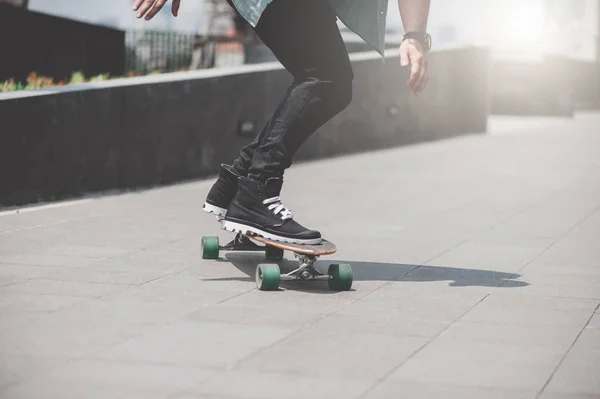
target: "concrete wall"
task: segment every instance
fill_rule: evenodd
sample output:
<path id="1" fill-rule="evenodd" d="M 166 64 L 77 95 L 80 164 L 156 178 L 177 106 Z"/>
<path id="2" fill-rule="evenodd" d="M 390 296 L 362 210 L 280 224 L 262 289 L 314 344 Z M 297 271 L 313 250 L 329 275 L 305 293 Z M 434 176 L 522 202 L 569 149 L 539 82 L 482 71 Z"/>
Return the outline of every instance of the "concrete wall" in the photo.
<path id="1" fill-rule="evenodd" d="M 220 163 L 232 161 L 242 146 L 251 141 L 256 131 L 240 134 L 240 123 L 251 122 L 258 131 L 278 103 L 291 79 L 277 62 L 229 69 L 187 72 L 86 84 L 40 91 L 0 94 L 0 141 L 0 205 L 5 206 L 70 197 L 102 190 L 144 187 L 203 177 L 217 173 Z M 409 95 L 405 83 L 409 71 L 400 69 L 395 49 L 390 52 L 385 63 L 374 52 L 351 55 L 356 74 L 354 99 L 350 107 L 320 129 L 299 151 L 296 161 L 337 155 L 485 131 L 487 118 L 487 53 L 479 48 L 431 53 L 431 78 L 428 89 L 419 98 Z"/>
<path id="2" fill-rule="evenodd" d="M 564 116 L 571 117 L 577 109 L 600 109 L 600 64 L 554 56 L 549 56 L 540 60 L 532 61 L 492 60 L 490 74 L 491 113 L 529 116 L 533 115 Z"/>
<path id="3" fill-rule="evenodd" d="M 572 105 L 574 110 L 595 110 L 600 109 L 600 63 L 578 60 L 568 59 L 561 57 L 548 57 L 547 62 L 556 66 L 566 74 L 566 84 L 572 96 Z"/>

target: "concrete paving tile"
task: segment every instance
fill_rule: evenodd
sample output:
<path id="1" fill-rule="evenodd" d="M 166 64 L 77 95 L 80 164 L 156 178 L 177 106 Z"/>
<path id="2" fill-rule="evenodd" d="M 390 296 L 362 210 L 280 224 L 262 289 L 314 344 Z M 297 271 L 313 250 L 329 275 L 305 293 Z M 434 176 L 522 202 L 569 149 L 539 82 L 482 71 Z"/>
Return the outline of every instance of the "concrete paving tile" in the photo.
<path id="1" fill-rule="evenodd" d="M 292 373 L 316 377 L 325 376 L 353 379 L 364 379 L 375 380 L 384 376 L 427 342 L 427 338 L 413 337 L 388 336 L 381 334 L 368 334 L 334 331 L 327 332 L 315 329 L 306 329 L 244 360 L 236 366 L 237 370 Z"/>
<path id="2" fill-rule="evenodd" d="M 98 260 L 88 266 L 90 268 L 109 271 L 124 271 L 144 273 L 158 273 L 169 274 L 179 272 L 187 267 L 187 263 L 184 261 L 165 259 L 145 258 L 137 258 L 133 257 L 128 254 L 128 255 L 119 256 L 108 259 Z"/>
<path id="3" fill-rule="evenodd" d="M 151 271 L 153 272 L 134 270 L 105 270 L 99 265 L 94 265 L 94 267 L 89 267 L 82 269 L 71 269 L 54 272 L 44 275 L 44 279 L 51 280 L 93 283 L 102 283 L 124 285 L 140 285 L 157 279 L 165 276 L 165 273 L 158 271 Z"/>
<path id="4" fill-rule="evenodd" d="M 231 370 L 208 378 L 193 391 L 202 394 L 232 396 L 247 399 L 287 399 L 296 398 L 300 399 L 309 398 L 319 399 L 317 398 L 329 399 L 334 397 L 345 398 L 358 398 L 373 382 L 355 378 L 312 377 L 303 375 L 280 373 L 269 373 L 250 371 Z"/>
<path id="5" fill-rule="evenodd" d="M 450 292 L 473 293 L 484 295 L 492 292 L 500 288 L 496 286 L 488 286 L 471 281 L 465 280 L 455 280 L 451 278 L 445 279 L 420 278 L 408 277 L 403 277 L 403 278 L 389 285 L 413 292 Z M 510 288 L 511 290 L 515 290 L 515 288 Z"/>
<path id="6" fill-rule="evenodd" d="M 487 361 L 478 361 L 469 359 L 453 358 L 445 357 L 449 352 L 435 356 L 429 356 L 425 357 L 420 354 L 411 359 L 390 376 L 389 380 L 418 382 L 428 384 L 445 384 L 485 388 L 510 389 L 528 391 L 537 391 L 541 389 L 552 373 L 556 366 L 549 366 L 504 362 L 487 358 Z"/>
<path id="7" fill-rule="evenodd" d="M 589 394 L 600 395 L 600 380 L 598 377 L 598 368 L 590 368 L 583 366 L 571 366 L 561 365 L 553 376 L 545 390 L 547 393 L 577 394 Z"/>
<path id="8" fill-rule="evenodd" d="M 350 304 L 363 294 L 356 291 L 334 292 L 324 288 L 322 291 L 310 291 L 282 290 L 275 292 L 263 292 L 255 289 L 234 297 L 226 302 L 228 306 L 242 306 L 251 307 L 255 309 L 254 311 L 269 309 L 269 311 L 293 311 L 297 309 L 319 309 L 319 311 L 329 313 L 340 309 Z"/>
<path id="9" fill-rule="evenodd" d="M 296 309 L 292 312 L 269 312 L 259 311 L 255 308 L 243 306 L 244 305 L 230 306 L 226 301 L 225 303 L 202 307 L 187 314 L 185 319 L 198 322 L 233 322 L 237 324 L 243 324 L 292 328 L 298 328 L 315 323 L 322 319 L 328 313 L 322 311 L 318 308 L 310 309 Z"/>
<path id="10" fill-rule="evenodd" d="M 96 353 L 94 356 L 101 359 L 132 361 L 156 362 L 186 366 L 220 368 L 230 366 L 258 350 L 269 346 L 289 335 L 293 330 L 266 326 L 256 326 L 228 323 L 202 323 L 186 321 L 179 321 L 145 333 L 133 340 L 128 340 Z"/>
<path id="11" fill-rule="evenodd" d="M 589 339 L 584 339 L 582 340 L 578 340 L 569 352 L 560 367 L 571 368 L 584 369 L 590 372 L 594 372 L 600 369 L 600 342 L 596 341 L 591 343 Z M 586 329 L 582 335 L 584 335 L 587 331 Z"/>
<path id="12" fill-rule="evenodd" d="M 218 395 L 207 394 L 189 393 L 185 393 L 181 394 L 176 394 L 168 397 L 167 399 L 243 399 L 239 397 L 238 397 Z"/>
<path id="13" fill-rule="evenodd" d="M 72 255 L 73 254 L 62 255 L 27 253 L 8 253 L 0 252 L 0 262 L 8 264 L 19 264 L 37 266 L 48 266 L 60 268 L 66 268 L 71 267 L 76 268 L 91 264 L 98 261 L 98 259 L 88 257 Z"/>
<path id="14" fill-rule="evenodd" d="M 567 282 L 563 283 L 559 281 L 544 283 L 533 283 L 524 286 L 520 279 L 508 281 L 502 286 L 505 289 L 516 286 L 520 287 L 519 291 L 521 294 L 537 296 L 571 298 L 584 298 L 600 300 L 600 283 L 586 281 L 579 283 L 571 283 Z M 526 275 L 522 280 L 527 280 Z"/>
<path id="15" fill-rule="evenodd" d="M 202 255 L 201 238 L 204 234 L 196 230 L 191 232 L 183 239 L 176 239 L 159 245 L 149 246 L 145 248 L 130 252 L 124 256 L 128 258 L 135 259 L 163 261 L 192 263 L 193 262 L 202 262 Z M 210 230 L 204 235 L 216 236 L 220 236 L 220 241 L 227 242 L 233 238 L 230 233 L 221 230 L 219 225 L 215 223 L 214 228 L 219 231 Z M 154 225 L 148 227 L 151 231 L 158 228 Z M 182 223 L 189 224 L 187 220 Z"/>
<path id="16" fill-rule="evenodd" d="M 460 320 L 450 326 L 442 335 L 445 339 L 468 342 L 486 342 L 498 344 L 546 346 L 555 349 L 559 349 L 566 352 L 572 344 L 580 331 L 580 326 L 556 326 L 550 327 L 543 325 L 519 325 L 479 322 L 467 322 Z"/>
<path id="17" fill-rule="evenodd" d="M 572 247 L 559 243 L 552 246 L 546 250 L 527 267 L 539 264 L 543 266 L 554 266 L 557 273 L 562 271 L 566 273 L 578 267 L 585 267 L 591 270 L 597 270 L 599 263 L 597 254 L 592 251 L 582 251 Z"/>
<path id="18" fill-rule="evenodd" d="M 567 393 L 560 393 L 550 392 L 544 391 L 539 397 L 539 399 L 600 399 L 600 394 L 589 394 Z"/>
<path id="19" fill-rule="evenodd" d="M 600 330 L 600 312 L 596 312 L 591 319 L 588 325 L 589 328 Z"/>
<path id="20" fill-rule="evenodd" d="M 11 314 L 16 314 L 26 312 L 51 312 L 80 303 L 85 302 L 90 300 L 90 298 L 79 296 L 40 294 L 35 294 L 15 292 L 2 292 L 0 289 L 0 320 L 9 318 Z"/>
<path id="21" fill-rule="evenodd" d="M 428 305 L 428 304 L 438 306 L 441 304 L 448 306 L 457 306 L 461 307 L 468 306 L 473 306 L 487 296 L 487 293 L 473 292 L 458 289 L 422 290 L 415 290 L 406 287 L 403 281 L 398 281 L 383 286 L 379 289 L 367 295 L 363 296 L 360 300 L 362 304 L 373 303 L 389 302 L 394 304 L 403 303 L 419 304 Z"/>
<path id="22" fill-rule="evenodd" d="M 86 244 L 88 245 L 53 244 L 41 253 L 55 255 L 64 255 L 71 256 L 73 255 L 99 259 L 127 254 L 133 250 L 130 248 L 122 247 L 97 246 Z"/>
<path id="23" fill-rule="evenodd" d="M 152 282 L 141 286 L 130 287 L 126 290 L 107 295 L 105 298 L 122 297 L 124 301 L 129 297 L 132 301 L 165 302 L 175 304 L 186 303 L 185 307 L 189 309 L 188 305 L 192 303 L 198 308 L 222 302 L 246 292 L 246 287 L 236 287 L 229 289 L 224 288 L 220 290 L 216 290 L 214 285 L 209 287 L 199 284 L 193 284 L 180 286 L 171 284 L 162 285 Z"/>
<path id="24" fill-rule="evenodd" d="M 475 307 L 462 317 L 460 321 L 473 322 L 483 322 L 527 326 L 539 326 L 541 325 L 549 327 L 568 326 L 582 328 L 589 319 L 593 311 L 585 310 L 557 310 L 550 308 L 525 308 L 497 305 L 486 305 L 484 300 L 480 305 Z"/>
<path id="25" fill-rule="evenodd" d="M 427 265 L 450 267 L 459 267 L 465 269 L 471 268 L 475 269 L 502 272 L 514 272 L 518 270 L 541 253 L 546 246 L 541 246 L 530 247 L 487 244 L 479 243 L 476 240 L 467 242 L 449 251 L 427 263 Z M 486 275 L 480 274 L 481 278 L 485 280 Z M 488 276 L 498 278 L 501 276 L 495 275 Z"/>
<path id="26" fill-rule="evenodd" d="M 229 396 L 225 396 L 217 394 L 206 394 L 190 392 L 186 392 L 184 393 L 178 393 L 170 396 L 166 399 L 242 399 L 244 398 Z"/>
<path id="27" fill-rule="evenodd" d="M 0 287 L 0 292 L 7 294 L 15 293 L 34 294 L 45 295 L 43 294 L 54 295 L 78 296 L 85 297 L 98 297 L 127 289 L 127 285 L 121 285 L 105 283 L 78 282 L 74 281 L 65 281 L 53 280 L 42 278 L 38 278 L 2 287 Z"/>
<path id="28" fill-rule="evenodd" d="M 553 273 L 540 267 L 526 267 L 522 272 L 523 276 L 520 278 L 525 278 L 530 285 L 554 285 L 562 283 L 570 286 L 592 284 L 600 285 L 600 273 L 587 273 L 577 274 L 575 270 L 570 273 Z M 594 269 L 600 269 L 600 264 L 599 266 Z"/>
<path id="29" fill-rule="evenodd" d="M 503 284 L 508 280 L 512 279 L 514 275 L 513 271 L 507 272 L 477 269 L 429 266 L 418 268 L 402 277 L 399 281 L 421 281 L 425 280 L 432 281 L 449 281 L 451 286 L 468 286 L 497 287 Z"/>
<path id="30" fill-rule="evenodd" d="M 445 240 L 439 241 L 415 237 L 411 235 L 398 238 L 396 234 L 393 238 L 386 239 L 382 238 L 382 234 L 378 232 L 373 232 L 370 237 L 365 237 L 361 230 L 355 233 L 355 237 L 349 238 L 343 237 L 337 240 L 331 239 L 338 246 L 339 250 L 338 256 L 332 257 L 334 259 L 352 260 L 352 262 L 375 263 L 387 265 L 397 265 L 392 270 L 396 271 L 398 275 L 402 275 L 404 271 L 408 267 L 415 264 L 422 264 L 428 260 L 452 248 L 459 243 L 456 240 L 446 241 Z"/>
<path id="31" fill-rule="evenodd" d="M 449 360 L 453 359 L 456 365 L 463 365 L 467 366 L 479 364 L 512 364 L 536 366 L 557 366 L 568 349 L 550 345 L 532 345 L 521 343 L 494 342 L 483 340 L 477 340 L 457 339 L 443 334 L 435 339 L 414 357 L 408 363 L 431 364 L 441 361 L 440 367 L 446 367 Z"/>
<path id="32" fill-rule="evenodd" d="M 600 350 L 600 330 L 596 328 L 592 327 L 588 324 L 579 337 L 575 345 L 581 345 L 586 347 Z"/>
<path id="33" fill-rule="evenodd" d="M 97 399 L 165 399 L 171 393 L 146 387 L 138 390 L 133 388 L 113 386 L 106 384 L 95 387 L 92 387 L 84 383 L 77 382 L 59 383 L 43 381 L 33 381 L 29 383 L 8 387 L 0 392 L 3 399 L 78 399 L 82 398 Z"/>
<path id="34" fill-rule="evenodd" d="M 509 245 L 517 247 L 522 246 L 531 246 L 539 248 L 540 251 L 553 243 L 569 231 L 569 229 L 577 223 L 581 215 L 561 215 L 550 209 L 556 196 L 549 196 L 536 204 L 538 206 L 527 207 L 517 214 L 503 221 L 490 230 L 477 237 L 475 241 L 493 244 L 500 244 Z"/>
<path id="35" fill-rule="evenodd" d="M 12 264 L 0 263 L 0 287 L 3 286 L 19 282 L 26 281 L 26 280 L 43 276 L 60 269 L 48 267 L 19 264 Z"/>
<path id="36" fill-rule="evenodd" d="M 384 314 L 390 319 L 394 319 L 399 321 L 406 320 L 420 320 L 453 321 L 459 318 L 477 304 L 480 299 L 480 294 L 470 295 L 465 294 L 457 298 L 451 295 L 440 295 L 437 300 L 434 293 L 431 299 L 425 295 L 417 294 L 413 297 L 403 295 L 395 299 L 391 290 L 382 289 L 355 302 L 339 310 L 340 314 L 360 315 L 373 313 Z"/>
<path id="37" fill-rule="evenodd" d="M 557 239 L 557 232 L 550 234 L 546 231 L 521 231 L 509 225 L 504 225 L 505 221 L 503 220 L 497 223 L 492 230 L 488 230 L 479 235 L 470 239 L 469 243 L 472 245 L 495 246 L 502 247 L 521 248 L 526 251 L 538 248 L 541 251 L 554 243 Z M 507 218 L 519 212 L 513 209 L 512 215 L 508 214 Z"/>
<path id="38" fill-rule="evenodd" d="M 394 312 L 359 312 L 353 313 L 337 312 L 319 320 L 317 323 L 312 326 L 312 329 L 327 332 L 335 332 L 339 334 L 354 333 L 393 336 L 402 336 L 432 338 L 448 327 L 451 321 L 448 321 L 422 318 L 414 318 L 397 316 Z"/>
<path id="39" fill-rule="evenodd" d="M 103 320 L 109 324 L 119 325 L 125 328 L 143 332 L 146 326 L 158 326 L 183 319 L 187 313 L 194 311 L 208 304 L 201 300 L 197 301 L 181 298 L 171 301 L 167 300 L 155 301 L 140 299 L 126 292 L 104 297 L 99 299 L 82 302 L 59 311 L 58 316 L 77 320 L 82 323 Z M 210 296 L 204 295 L 205 300 Z M 201 299 L 197 295 L 194 299 Z M 215 301 L 220 299 L 215 297 Z"/>
<path id="40" fill-rule="evenodd" d="M 595 262 L 591 265 L 598 265 L 597 260 L 594 261 L 593 258 L 597 259 L 600 255 L 600 249 L 597 245 L 597 241 L 592 238 L 591 242 L 582 242 L 577 239 L 561 240 L 553 245 L 552 250 L 559 251 L 572 255 L 570 258 L 571 262 L 567 263 L 567 264 L 571 263 L 588 265 L 591 262 Z"/>
<path id="41" fill-rule="evenodd" d="M 71 386 L 77 391 L 81 392 L 86 389 L 92 391 L 108 387 L 116 393 L 116 387 L 124 391 L 161 393 L 164 397 L 175 392 L 186 390 L 196 385 L 216 372 L 212 370 L 194 367 L 182 367 L 170 365 L 131 362 L 125 363 L 121 362 L 85 359 L 79 359 L 56 367 L 50 372 L 21 387 L 21 391 L 34 391 L 42 387 L 53 387 L 52 391 L 69 390 Z"/>
<path id="42" fill-rule="evenodd" d="M 243 293 L 257 288 L 254 280 L 225 277 L 223 278 L 213 278 L 197 276 L 193 276 L 188 274 L 175 273 L 150 282 L 143 287 L 169 287 L 176 288 L 182 291 L 194 290 L 213 291 L 234 291 L 238 293 Z"/>
<path id="43" fill-rule="evenodd" d="M 46 314 L 24 313 L 14 315 L 4 324 L 9 327 L 0 329 L 0 351 L 10 354 L 32 354 L 41 356 L 68 357 L 82 356 L 110 346 L 140 333 L 139 329 L 128 326 L 121 322 L 110 322 L 106 320 L 90 320 L 83 317 L 77 317 L 70 314 L 63 315 L 59 312 Z"/>
<path id="44" fill-rule="evenodd" d="M 239 269 L 225 260 L 222 261 L 198 261 L 190 263 L 191 262 L 186 263 L 186 267 L 181 270 L 181 274 L 191 276 L 197 278 L 230 278 L 254 282 L 254 275 L 243 272 Z"/>
<path id="45" fill-rule="evenodd" d="M 569 298 L 546 296 L 523 295 L 522 291 L 498 290 L 487 297 L 477 306 L 483 308 L 500 306 L 505 307 L 516 307 L 530 309 L 542 309 L 565 310 L 585 311 L 594 312 L 600 303 L 600 300 L 584 298 Z"/>
<path id="46" fill-rule="evenodd" d="M 595 280 L 600 278 L 600 264 L 591 264 L 581 263 L 572 260 L 561 264 L 551 263 L 537 260 L 528 265 L 521 271 L 528 276 L 533 277 L 548 277 L 552 279 L 563 277 L 574 279 L 577 283 L 581 277 L 590 278 Z"/>
<path id="47" fill-rule="evenodd" d="M 420 383 L 405 381 L 384 381 L 378 385 L 363 398 L 366 399 L 395 399 L 399 397 L 404 397 L 414 399 L 428 399 L 433 398 L 456 399 L 536 399 L 536 391 L 519 391 L 507 389 L 491 389 L 479 388 L 451 385 L 424 383 Z"/>
<path id="48" fill-rule="evenodd" d="M 0 352 L 0 387 L 4 387 L 11 383 L 15 384 L 29 381 L 51 371 L 56 367 L 72 360 L 65 357 L 42 356 L 35 354 L 13 354 Z"/>

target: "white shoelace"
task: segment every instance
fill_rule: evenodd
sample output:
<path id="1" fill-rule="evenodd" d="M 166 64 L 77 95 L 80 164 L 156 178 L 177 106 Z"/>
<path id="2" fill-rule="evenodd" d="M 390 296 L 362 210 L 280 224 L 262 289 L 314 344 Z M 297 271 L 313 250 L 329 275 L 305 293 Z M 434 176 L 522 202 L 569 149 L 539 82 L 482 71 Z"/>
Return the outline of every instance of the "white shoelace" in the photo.
<path id="1" fill-rule="evenodd" d="M 281 198 L 277 196 L 275 197 L 269 198 L 263 201 L 263 205 L 268 205 L 268 209 L 272 211 L 276 215 L 280 215 L 282 220 L 290 219 L 294 218 L 292 212 L 283 205 Z"/>

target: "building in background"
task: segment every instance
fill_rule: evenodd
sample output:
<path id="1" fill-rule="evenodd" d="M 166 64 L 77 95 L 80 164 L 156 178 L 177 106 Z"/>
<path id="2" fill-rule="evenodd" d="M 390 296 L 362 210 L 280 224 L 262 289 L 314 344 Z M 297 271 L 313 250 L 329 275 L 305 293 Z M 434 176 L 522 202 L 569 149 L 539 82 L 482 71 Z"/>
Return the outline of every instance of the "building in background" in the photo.
<path id="1" fill-rule="evenodd" d="M 600 0 L 454 0 L 432 2 L 428 29 L 433 35 L 435 49 L 442 49 L 475 46 L 488 47 L 501 57 L 536 57 L 546 54 L 559 54 L 576 59 L 591 61 L 598 59 L 598 33 L 600 21 Z M 212 0 L 182 0 L 179 17 L 172 18 L 169 4 L 151 21 L 141 21 L 136 19 L 131 9 L 132 0 L 111 0 L 93 1 L 71 0 L 29 0 L 29 8 L 33 10 L 83 21 L 100 24 L 123 30 L 140 29 L 169 30 L 183 33 L 202 34 L 210 23 L 209 19 Z M 388 16 L 388 41 L 395 42 L 402 36 L 403 30 L 396 1 L 390 1 Z M 347 40 L 357 40 L 351 32 L 343 32 Z M 5 1 L 22 2 L 26 0 L 0 0 Z"/>

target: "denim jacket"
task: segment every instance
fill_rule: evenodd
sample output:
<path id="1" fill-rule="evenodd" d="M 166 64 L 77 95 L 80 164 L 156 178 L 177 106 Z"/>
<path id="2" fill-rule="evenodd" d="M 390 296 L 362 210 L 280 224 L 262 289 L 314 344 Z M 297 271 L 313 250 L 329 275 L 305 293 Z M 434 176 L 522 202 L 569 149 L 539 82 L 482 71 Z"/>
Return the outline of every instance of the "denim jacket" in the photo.
<path id="1" fill-rule="evenodd" d="M 346 26 L 360 37 L 369 45 L 382 55 L 384 51 L 384 41 L 388 0 L 328 0 L 339 18 Z M 268 4 L 272 1 L 287 1 L 285 0 L 232 0 L 239 13 L 246 19 L 251 26 L 255 27 Z"/>

